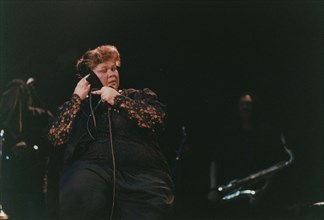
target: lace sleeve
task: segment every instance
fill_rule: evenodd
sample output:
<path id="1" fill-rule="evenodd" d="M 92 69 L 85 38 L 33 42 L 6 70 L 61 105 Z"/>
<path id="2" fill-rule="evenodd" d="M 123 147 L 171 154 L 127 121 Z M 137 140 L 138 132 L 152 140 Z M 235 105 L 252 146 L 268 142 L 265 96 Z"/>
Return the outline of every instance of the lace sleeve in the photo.
<path id="1" fill-rule="evenodd" d="M 51 124 L 50 127 L 48 135 L 49 141 L 55 146 L 61 145 L 65 144 L 68 140 L 69 135 L 72 128 L 72 124 L 80 109 L 81 104 L 81 100 L 79 96 L 77 95 L 73 95 L 71 99 L 63 104 L 62 106 L 58 108 L 58 111 Z"/>
<path id="2" fill-rule="evenodd" d="M 136 122 L 139 127 L 149 129 L 154 132 L 157 130 L 160 130 L 164 128 L 165 121 L 166 115 L 166 107 L 162 103 L 157 100 L 157 95 L 151 90 L 147 88 L 143 90 L 138 90 L 132 96 L 132 98 L 128 96 L 128 92 L 123 93 L 115 97 L 115 102 L 114 107 L 121 110 L 126 111 L 128 118 Z"/>

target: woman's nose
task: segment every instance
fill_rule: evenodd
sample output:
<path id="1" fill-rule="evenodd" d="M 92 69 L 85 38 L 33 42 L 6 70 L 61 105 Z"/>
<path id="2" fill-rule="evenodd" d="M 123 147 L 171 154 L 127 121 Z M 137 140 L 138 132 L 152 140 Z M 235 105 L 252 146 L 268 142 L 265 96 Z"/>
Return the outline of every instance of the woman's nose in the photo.
<path id="1" fill-rule="evenodd" d="M 108 77 L 116 76 L 117 75 L 117 71 L 114 71 L 108 70 Z"/>

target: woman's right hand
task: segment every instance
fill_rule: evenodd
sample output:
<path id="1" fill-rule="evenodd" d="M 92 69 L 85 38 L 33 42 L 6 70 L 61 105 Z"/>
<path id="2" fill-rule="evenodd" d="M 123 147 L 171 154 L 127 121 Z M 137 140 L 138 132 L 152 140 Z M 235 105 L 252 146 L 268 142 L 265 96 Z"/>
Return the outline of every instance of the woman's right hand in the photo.
<path id="1" fill-rule="evenodd" d="M 84 100 L 87 96 L 90 90 L 90 85 L 86 79 L 89 75 L 89 74 L 87 75 L 80 80 L 76 86 L 74 91 L 73 94 L 77 94 L 80 98 L 82 100 Z"/>

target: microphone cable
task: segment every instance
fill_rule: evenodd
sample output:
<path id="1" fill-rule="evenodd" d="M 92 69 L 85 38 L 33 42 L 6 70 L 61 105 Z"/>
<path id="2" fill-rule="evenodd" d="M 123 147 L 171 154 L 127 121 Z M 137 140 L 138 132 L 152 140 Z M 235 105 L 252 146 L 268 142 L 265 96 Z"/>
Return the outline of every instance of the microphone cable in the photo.
<path id="1" fill-rule="evenodd" d="M 109 107 L 110 107 L 109 104 L 107 108 L 108 114 L 108 124 L 110 143 L 112 157 L 113 173 L 113 183 L 112 200 L 112 204 L 110 216 L 110 220 L 112 220 L 115 206 L 116 188 L 116 166 L 114 148 L 113 143 L 112 124 L 111 113 Z M 97 104 L 96 106 L 93 110 L 92 103 L 92 94 L 91 92 L 89 96 L 90 110 L 91 112 L 88 118 L 87 123 L 87 130 L 90 136 L 94 141 L 95 139 L 95 138 L 91 133 L 90 129 L 89 128 L 89 122 L 91 117 L 92 117 L 95 129 L 97 128 L 96 119 L 94 113 L 99 106 L 102 102 L 101 99 Z"/>
<path id="2" fill-rule="evenodd" d="M 87 130 L 90 136 L 94 141 L 95 139 L 95 138 L 91 133 L 90 128 L 89 130 L 89 125 L 90 117 L 92 117 L 93 121 L 93 122 L 95 129 L 97 128 L 96 119 L 94 113 L 100 105 L 102 102 L 100 99 L 99 101 L 94 109 L 93 110 L 92 103 L 92 94 L 91 92 L 95 90 L 96 88 L 92 89 L 89 95 L 89 102 L 90 112 L 91 112 L 89 116 L 88 115 L 87 126 Z"/>
<path id="3" fill-rule="evenodd" d="M 112 123 L 111 112 L 112 106 L 110 110 L 110 105 L 108 105 L 107 109 L 108 113 L 108 117 L 109 131 L 110 142 L 112 158 L 113 172 L 113 180 L 112 205 L 110 216 L 110 220 L 112 220 L 114 212 L 115 205 L 116 191 L 116 170 L 115 153 L 113 143 L 112 125 Z M 111 88 L 115 89 L 112 87 L 111 87 Z"/>
<path id="4" fill-rule="evenodd" d="M 95 129 L 97 127 L 95 118 L 94 113 L 94 111 L 92 105 L 92 91 L 95 89 L 92 89 L 90 93 L 89 100 L 90 109 L 93 120 L 94 125 Z M 101 102 L 101 100 L 100 100 L 95 108 L 96 109 L 99 105 Z"/>
<path id="5" fill-rule="evenodd" d="M 108 111 L 108 116 L 109 130 L 110 142 L 112 158 L 113 172 L 113 181 L 112 204 L 111 212 L 110 216 L 110 220 L 112 220 L 114 211 L 115 204 L 116 190 L 116 169 L 115 156 L 113 142 L 112 126 L 111 113 L 108 105 L 107 109 Z"/>

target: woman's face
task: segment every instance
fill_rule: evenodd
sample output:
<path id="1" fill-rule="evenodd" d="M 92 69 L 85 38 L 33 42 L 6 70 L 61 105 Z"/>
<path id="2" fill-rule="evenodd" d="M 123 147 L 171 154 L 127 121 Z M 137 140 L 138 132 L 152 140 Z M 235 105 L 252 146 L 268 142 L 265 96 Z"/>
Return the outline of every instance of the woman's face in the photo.
<path id="1" fill-rule="evenodd" d="M 117 68 L 116 63 L 112 61 L 106 61 L 104 62 L 99 64 L 91 70 L 93 70 L 93 71 L 97 76 L 100 80 L 103 85 L 112 87 L 117 90 L 119 86 L 120 81 L 119 78 L 119 74 Z"/>

